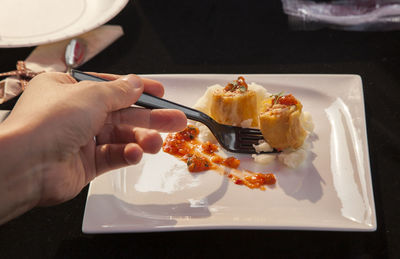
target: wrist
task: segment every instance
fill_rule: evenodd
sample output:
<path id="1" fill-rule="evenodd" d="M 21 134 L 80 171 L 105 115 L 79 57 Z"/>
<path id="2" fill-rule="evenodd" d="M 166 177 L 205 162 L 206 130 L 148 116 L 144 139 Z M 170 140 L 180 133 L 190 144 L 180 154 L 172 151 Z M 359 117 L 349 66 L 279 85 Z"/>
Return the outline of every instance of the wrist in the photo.
<path id="1" fill-rule="evenodd" d="M 40 188 L 42 166 L 40 162 L 40 153 L 33 150 L 35 138 L 32 129 L 22 127 L 4 122 L 0 124 L 0 224 L 5 222 L 21 214 L 34 207 L 38 202 L 40 198 Z"/>

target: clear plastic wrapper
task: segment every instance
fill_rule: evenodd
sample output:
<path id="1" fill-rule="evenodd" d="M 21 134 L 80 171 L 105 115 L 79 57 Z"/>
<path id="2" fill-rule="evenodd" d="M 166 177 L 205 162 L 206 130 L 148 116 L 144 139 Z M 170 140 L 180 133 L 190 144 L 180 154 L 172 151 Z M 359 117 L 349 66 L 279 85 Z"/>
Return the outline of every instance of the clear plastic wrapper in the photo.
<path id="1" fill-rule="evenodd" d="M 370 30 L 375 31 L 400 30 L 400 0 L 334 0 L 330 1 L 324 0 L 317 1 L 305 0 L 282 0 L 283 8 L 284 12 L 288 15 L 291 26 L 297 29 L 314 29 L 324 27 L 329 27 L 346 30 Z"/>

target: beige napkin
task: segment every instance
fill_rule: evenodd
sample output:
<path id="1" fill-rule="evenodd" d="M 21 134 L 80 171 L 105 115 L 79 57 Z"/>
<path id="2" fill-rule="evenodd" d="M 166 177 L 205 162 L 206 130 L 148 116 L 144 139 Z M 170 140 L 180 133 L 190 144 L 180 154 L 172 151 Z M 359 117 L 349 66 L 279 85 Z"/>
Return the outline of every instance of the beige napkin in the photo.
<path id="1" fill-rule="evenodd" d="M 42 45 L 35 48 L 25 61 L 26 67 L 35 72 L 40 72 L 44 71 L 49 72 L 53 71 L 66 72 L 66 66 L 64 60 L 64 56 L 65 48 L 72 38 L 54 43 Z M 104 25 L 91 31 L 75 37 L 73 38 L 81 38 L 86 42 L 87 46 L 86 56 L 82 64 L 86 62 L 102 51 L 116 40 L 124 34 L 121 26 L 113 25 Z M 8 77 L 0 82 L 0 104 L 9 100 L 20 94 L 23 90 L 19 80 L 15 77 Z"/>

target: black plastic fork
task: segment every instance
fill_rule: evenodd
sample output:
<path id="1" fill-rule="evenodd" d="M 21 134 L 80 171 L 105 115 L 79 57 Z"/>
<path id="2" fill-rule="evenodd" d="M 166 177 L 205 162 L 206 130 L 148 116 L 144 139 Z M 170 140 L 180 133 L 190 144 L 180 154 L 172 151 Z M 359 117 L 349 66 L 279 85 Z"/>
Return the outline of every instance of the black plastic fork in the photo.
<path id="1" fill-rule="evenodd" d="M 263 138 L 260 130 L 251 128 L 244 128 L 217 123 L 214 119 L 202 112 L 167 100 L 144 93 L 143 93 L 135 104 L 135 105 L 151 109 L 176 109 L 181 111 L 186 115 L 188 119 L 194 120 L 205 124 L 212 132 L 221 146 L 228 151 L 236 153 L 256 153 L 253 144 L 257 145 Z M 70 75 L 78 81 L 108 81 L 108 80 L 98 77 L 76 70 L 72 70 Z M 275 153 L 275 150 L 267 153 Z"/>

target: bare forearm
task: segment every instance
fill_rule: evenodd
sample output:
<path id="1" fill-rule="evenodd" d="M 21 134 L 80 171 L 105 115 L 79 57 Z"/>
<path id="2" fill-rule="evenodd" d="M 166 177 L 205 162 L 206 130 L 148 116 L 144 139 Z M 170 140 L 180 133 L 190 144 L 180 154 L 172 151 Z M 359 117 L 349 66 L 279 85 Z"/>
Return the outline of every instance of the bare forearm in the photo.
<path id="1" fill-rule="evenodd" d="M 40 174 L 44 166 L 38 163 L 35 154 L 32 154 L 29 140 L 30 134 L 16 127 L 6 127 L 6 125 L 0 124 L 0 224 L 8 221 L 22 214 L 36 205 L 39 199 L 40 191 Z"/>

